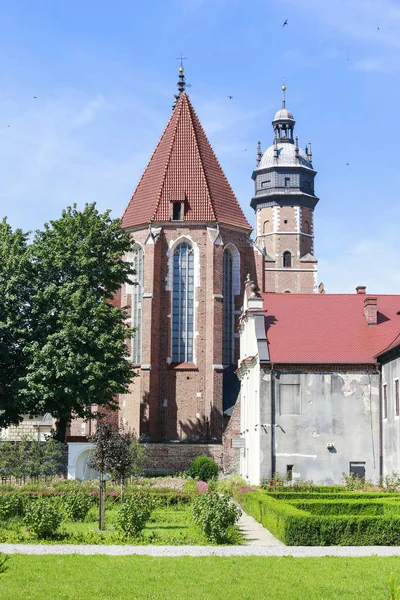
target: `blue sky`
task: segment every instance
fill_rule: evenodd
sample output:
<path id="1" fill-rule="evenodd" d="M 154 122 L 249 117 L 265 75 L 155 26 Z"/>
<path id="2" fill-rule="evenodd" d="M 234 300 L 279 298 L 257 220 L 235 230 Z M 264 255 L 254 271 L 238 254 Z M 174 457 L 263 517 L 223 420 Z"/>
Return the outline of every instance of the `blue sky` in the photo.
<path id="1" fill-rule="evenodd" d="M 287 105 L 294 114 L 301 147 L 312 139 L 314 167 L 318 170 L 316 192 L 320 198 L 315 217 L 315 254 L 319 261 L 319 277 L 328 292 L 352 292 L 357 285 L 367 285 L 367 292 L 400 293 L 399 244 L 400 202 L 399 105 L 400 79 L 400 3 L 396 0 L 251 0 L 155 0 L 148 2 L 89 0 L 19 0 L 13 3 L 2 0 L 0 27 L 0 162 L 0 213 L 7 216 L 12 226 L 29 230 L 41 227 L 45 221 L 59 217 L 61 210 L 69 204 L 96 201 L 101 210 L 111 208 L 114 216 L 121 215 L 169 117 L 177 79 L 178 57 L 183 51 L 190 96 L 218 158 L 251 224 L 255 219 L 249 204 L 253 189 L 252 175 L 258 138 L 264 150 L 272 141 L 271 120 L 281 101 L 282 77 L 287 79 Z"/>

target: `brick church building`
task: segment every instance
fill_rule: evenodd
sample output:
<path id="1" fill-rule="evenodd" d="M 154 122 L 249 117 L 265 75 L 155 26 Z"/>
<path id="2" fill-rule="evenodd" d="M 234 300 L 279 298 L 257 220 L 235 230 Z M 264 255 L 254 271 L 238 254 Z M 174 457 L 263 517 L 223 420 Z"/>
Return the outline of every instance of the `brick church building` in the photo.
<path id="1" fill-rule="evenodd" d="M 317 262 L 314 256 L 313 210 L 319 200 L 314 193 L 315 171 L 312 164 L 311 143 L 303 152 L 294 133 L 295 119 L 286 107 L 284 86 L 281 106 L 273 120 L 273 144 L 263 153 L 258 142 L 256 167 L 252 175 L 256 189 L 250 203 L 255 212 L 255 240 L 249 238 L 253 228 L 247 220 L 224 174 L 185 90 L 185 76 L 182 66 L 179 72 L 178 91 L 171 116 L 122 216 L 122 227 L 133 235 L 134 249 L 126 258 L 136 269 L 135 285 L 125 285 L 116 301 L 129 308 L 131 325 L 136 330 L 129 349 L 136 374 L 128 394 L 120 397 L 119 423 L 133 430 L 148 443 L 151 468 L 184 469 L 194 455 L 208 453 L 227 469 L 232 455 L 231 440 L 238 432 L 240 419 L 238 398 L 241 385 L 236 373 L 239 357 L 239 322 L 243 301 L 244 283 L 248 275 L 257 282 L 262 292 L 313 293 L 317 291 Z M 68 439 L 70 443 L 70 475 L 82 476 L 88 449 L 87 437 L 93 430 L 94 424 L 76 420 L 71 423 Z"/>

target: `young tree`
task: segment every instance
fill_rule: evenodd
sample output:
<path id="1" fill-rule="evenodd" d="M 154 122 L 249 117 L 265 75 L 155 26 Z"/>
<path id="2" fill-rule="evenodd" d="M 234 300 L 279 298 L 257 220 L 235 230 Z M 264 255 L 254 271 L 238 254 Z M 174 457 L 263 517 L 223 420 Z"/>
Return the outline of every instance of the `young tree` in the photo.
<path id="1" fill-rule="evenodd" d="M 133 432 L 119 429 L 113 429 L 108 423 L 100 423 L 96 432 L 92 437 L 91 440 L 95 445 L 94 453 L 90 462 L 90 466 L 101 473 L 107 473 L 111 478 L 122 486 L 122 493 L 124 484 L 128 478 L 138 476 L 143 473 L 146 459 L 145 449 Z"/>
<path id="2" fill-rule="evenodd" d="M 31 279 L 31 271 L 27 245 L 27 234 L 18 229 L 14 232 L 4 218 L 0 223 L 0 428 L 13 424 L 18 424 L 23 414 L 27 411 L 24 398 L 20 393 L 21 379 L 25 372 L 26 364 L 24 349 L 31 337 L 30 316 L 30 300 L 32 292 Z"/>
<path id="3" fill-rule="evenodd" d="M 130 264 L 123 261 L 122 256 L 132 248 L 131 236 L 120 228 L 120 219 L 111 219 L 108 211 L 100 215 L 94 204 L 88 204 L 79 212 L 75 205 L 64 210 L 60 219 L 46 224 L 43 231 L 37 231 L 30 250 L 34 291 L 32 296 L 31 323 L 34 339 L 25 349 L 27 365 L 22 392 L 32 414 L 51 413 L 57 420 L 56 440 L 64 441 L 67 427 L 73 415 L 84 418 L 97 416 L 91 412 L 92 405 L 117 409 L 116 395 L 127 391 L 134 372 L 127 358 L 128 352 L 126 342 L 133 332 L 125 325 L 126 311 L 112 304 L 114 296 L 134 272 Z"/>

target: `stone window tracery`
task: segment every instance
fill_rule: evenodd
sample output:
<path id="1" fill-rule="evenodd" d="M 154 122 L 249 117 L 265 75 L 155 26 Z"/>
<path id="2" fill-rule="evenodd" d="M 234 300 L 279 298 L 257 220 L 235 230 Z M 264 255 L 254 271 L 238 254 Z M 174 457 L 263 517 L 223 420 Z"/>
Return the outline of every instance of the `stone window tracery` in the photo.
<path id="1" fill-rule="evenodd" d="M 132 340 L 132 360 L 133 364 L 140 364 L 142 359 L 142 307 L 143 285 L 143 250 L 141 246 L 137 244 L 133 249 L 131 262 L 136 273 L 131 278 L 134 283 L 132 286 L 132 306 L 131 310 L 132 320 L 132 326 L 135 330 Z"/>
<path id="2" fill-rule="evenodd" d="M 176 363 L 189 362 L 193 361 L 194 312 L 194 263 L 193 248 L 186 242 L 182 242 L 176 248 L 173 255 L 173 279 L 172 302 L 172 362 Z"/>
<path id="3" fill-rule="evenodd" d="M 232 280 L 233 276 L 233 260 L 231 252 L 227 249 L 225 249 L 223 255 L 223 339 L 223 364 L 233 364 L 233 353 L 234 331 L 234 301 Z"/>

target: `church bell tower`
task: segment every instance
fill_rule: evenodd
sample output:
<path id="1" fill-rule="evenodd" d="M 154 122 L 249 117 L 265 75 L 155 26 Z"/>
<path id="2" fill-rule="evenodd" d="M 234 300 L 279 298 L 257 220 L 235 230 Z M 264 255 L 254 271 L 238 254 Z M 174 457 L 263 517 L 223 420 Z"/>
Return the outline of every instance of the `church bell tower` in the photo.
<path id="1" fill-rule="evenodd" d="M 282 108 L 276 113 L 272 123 L 274 135 L 273 144 L 262 154 L 260 141 L 258 144 L 256 168 L 252 175 L 255 185 L 255 193 L 251 201 L 256 217 L 256 244 L 264 256 L 264 268 L 259 283 L 261 290 L 267 292 L 294 293 L 317 293 L 317 261 L 314 257 L 314 209 L 318 201 L 314 191 L 314 180 L 316 173 L 312 164 L 311 142 L 309 141 L 304 152 L 299 146 L 298 137 L 294 135 L 295 120 L 292 112 L 287 109 L 285 96 L 286 86 L 282 86 Z"/>

